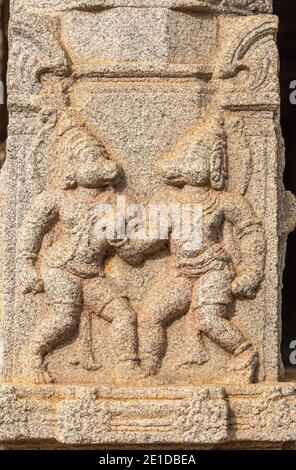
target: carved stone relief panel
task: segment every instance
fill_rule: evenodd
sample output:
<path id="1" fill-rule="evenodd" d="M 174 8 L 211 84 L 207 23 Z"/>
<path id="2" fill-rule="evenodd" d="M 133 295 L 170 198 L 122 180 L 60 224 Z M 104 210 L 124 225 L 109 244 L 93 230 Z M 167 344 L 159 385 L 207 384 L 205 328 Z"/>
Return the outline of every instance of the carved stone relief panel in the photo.
<path id="1" fill-rule="evenodd" d="M 289 214 L 295 202 L 282 186 L 283 148 L 279 133 L 278 57 L 275 40 L 278 24 L 271 12 L 271 1 L 102 0 L 25 2 L 15 0 L 12 4 L 10 67 L 10 134 L 5 179 L 7 185 L 5 259 L 5 301 L 2 325 L 3 358 L 2 379 L 35 394 L 41 384 L 48 393 L 57 393 L 54 384 L 73 387 L 60 397 L 59 420 L 55 433 L 62 442 L 92 443 L 113 441 L 116 427 L 125 434 L 118 439 L 127 442 L 150 428 L 149 442 L 158 442 L 155 417 L 159 415 L 167 442 L 218 442 L 229 438 L 228 407 L 223 387 L 258 387 L 281 377 L 280 342 L 280 288 L 286 235 L 294 223 Z M 176 214 L 195 209 L 194 230 L 176 237 Z M 145 424 L 136 422 L 140 409 L 133 401 L 145 390 L 149 396 Z M 156 213 L 156 226 L 165 219 L 167 235 L 146 236 L 153 222 L 148 211 Z M 84 409 L 92 411 L 100 427 L 91 422 L 88 432 L 77 437 L 77 419 L 85 430 L 89 421 L 83 422 Z M 5 390 L 12 400 L 18 401 L 16 389 Z M 112 234 L 107 225 L 116 213 Z M 208 413 L 220 419 L 207 423 Z M 174 425 L 170 413 L 180 417 Z M 112 396 L 112 405 L 108 405 L 107 396 Z"/>
<path id="2" fill-rule="evenodd" d="M 262 136 L 252 135 L 252 122 L 260 116 L 267 129 L 276 107 L 276 77 L 274 36 L 277 22 L 270 16 L 234 19 L 202 12 L 161 8 L 135 9 L 128 5 L 96 12 L 72 7 L 38 23 L 33 49 L 30 45 L 30 28 L 36 21 L 32 15 L 19 22 L 14 19 L 11 27 L 18 33 L 12 46 L 12 56 L 17 55 L 17 82 L 13 74 L 11 108 L 20 117 L 19 105 L 13 101 L 22 90 L 22 114 L 26 123 L 26 135 L 28 156 L 22 173 L 28 175 L 20 192 L 22 204 L 17 262 L 16 308 L 21 310 L 20 336 L 15 330 L 16 347 L 30 370 L 22 372 L 22 359 L 16 361 L 15 372 L 34 382 L 70 381 L 74 374 L 77 381 L 111 380 L 116 361 L 121 368 L 125 355 L 130 362 L 119 375 L 119 380 L 128 380 L 127 367 L 135 380 L 146 374 L 152 380 L 214 381 L 221 373 L 221 365 L 230 370 L 242 367 L 246 382 L 253 380 L 258 371 L 262 380 L 265 375 L 263 337 L 264 313 L 253 331 L 249 309 L 262 309 L 264 292 L 268 286 L 263 287 L 266 244 L 263 218 L 266 212 L 264 202 L 257 197 L 258 185 L 254 178 L 266 178 L 263 165 L 265 145 L 254 145 Z M 165 247 L 156 245 L 146 257 L 147 246 L 134 248 L 135 254 L 128 260 L 128 244 L 110 249 L 109 242 L 86 251 L 96 219 L 93 208 L 102 201 L 114 201 L 119 194 L 140 202 L 158 199 L 169 203 L 200 202 L 209 221 L 204 216 L 205 246 L 195 257 L 169 239 Z M 80 207 L 86 184 L 79 172 L 95 170 L 97 164 L 98 180 L 90 185 L 102 188 L 89 206 Z M 212 174 L 207 184 L 197 181 L 206 160 Z M 266 59 L 260 72 L 251 70 L 260 54 Z M 235 261 L 227 245 L 236 237 L 237 252 Z M 122 345 L 122 357 L 118 354 L 128 330 L 131 344 Z M 263 95 L 257 114 L 253 102 Z M 273 141 L 272 127 L 263 135 Z M 172 278 L 164 282 L 163 275 L 168 269 Z M 234 315 L 241 327 L 235 325 L 227 315 Z M 185 176 L 189 165 L 192 173 L 189 179 Z M 278 374 L 275 360 L 272 374 Z M 187 187 L 193 195 L 186 196 Z M 257 171 L 261 162 L 262 174 Z M 180 297 L 172 295 L 180 290 Z"/>

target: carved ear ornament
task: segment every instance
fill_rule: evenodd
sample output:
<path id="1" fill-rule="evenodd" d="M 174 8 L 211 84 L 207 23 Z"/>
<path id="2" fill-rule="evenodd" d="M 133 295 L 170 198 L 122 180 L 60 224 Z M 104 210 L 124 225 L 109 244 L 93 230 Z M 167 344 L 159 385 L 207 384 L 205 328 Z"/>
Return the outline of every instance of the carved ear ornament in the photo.
<path id="1" fill-rule="evenodd" d="M 216 190 L 223 190 L 225 186 L 227 177 L 227 135 L 225 131 L 224 124 L 224 119 L 220 116 L 212 125 L 212 150 L 210 160 L 211 182 L 212 188 Z"/>

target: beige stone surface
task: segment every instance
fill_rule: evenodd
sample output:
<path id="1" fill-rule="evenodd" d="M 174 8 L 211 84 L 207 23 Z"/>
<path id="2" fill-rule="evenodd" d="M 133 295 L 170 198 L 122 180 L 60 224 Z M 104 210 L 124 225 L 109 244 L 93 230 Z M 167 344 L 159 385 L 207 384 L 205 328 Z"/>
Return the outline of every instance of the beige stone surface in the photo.
<path id="1" fill-rule="evenodd" d="M 243 442 L 296 442 L 295 385 L 281 382 L 281 282 L 287 234 L 295 227 L 295 198 L 283 188 L 284 149 L 279 126 L 278 54 L 275 40 L 279 21 L 271 13 L 272 1 L 102 0 L 60 1 L 14 0 L 11 5 L 9 83 L 10 118 L 7 160 L 2 172 L 4 194 L 3 308 L 1 330 L 0 441 L 20 442 L 54 440 L 63 445 L 126 445 L 155 444 L 218 445 Z M 142 237 L 152 221 L 136 224 L 121 237 L 119 227 L 112 237 L 107 230 L 98 238 L 98 230 L 106 221 L 98 209 L 103 203 L 114 211 L 123 199 L 127 205 L 142 204 L 142 208 L 173 207 L 167 219 L 168 236 Z M 194 232 L 182 238 L 175 238 L 176 207 L 199 208 Z M 121 224 L 128 227 L 133 216 L 127 212 Z"/>

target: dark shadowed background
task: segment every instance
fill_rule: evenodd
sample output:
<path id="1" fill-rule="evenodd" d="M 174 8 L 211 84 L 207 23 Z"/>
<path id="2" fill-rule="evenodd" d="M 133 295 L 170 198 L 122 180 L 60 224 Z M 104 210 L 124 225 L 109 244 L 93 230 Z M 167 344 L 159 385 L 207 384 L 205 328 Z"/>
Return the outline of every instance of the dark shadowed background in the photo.
<path id="1" fill-rule="evenodd" d="M 278 44 L 280 53 L 281 65 L 281 73 L 280 77 L 281 83 L 281 117 L 282 129 L 285 141 L 286 149 L 286 166 L 284 178 L 286 188 L 296 194 L 296 105 L 290 104 L 290 95 L 293 90 L 290 89 L 290 83 L 296 79 L 296 0 L 274 0 L 274 12 L 280 17 L 280 28 L 278 38 Z M 289 236 L 286 260 L 286 266 L 284 274 L 283 301 L 283 307 L 282 311 L 283 321 L 283 332 L 282 351 L 284 362 L 286 366 L 290 365 L 289 359 L 290 351 L 289 347 L 292 340 L 296 339 L 296 231 Z"/>

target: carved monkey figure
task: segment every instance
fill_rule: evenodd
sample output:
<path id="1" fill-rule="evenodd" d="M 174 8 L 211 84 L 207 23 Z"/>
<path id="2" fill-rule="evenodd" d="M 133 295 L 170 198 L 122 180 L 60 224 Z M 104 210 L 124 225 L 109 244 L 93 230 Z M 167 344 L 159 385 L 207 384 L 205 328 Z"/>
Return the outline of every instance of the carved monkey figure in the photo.
<path id="1" fill-rule="evenodd" d="M 227 138 L 222 119 L 216 119 L 206 130 L 195 129 L 186 136 L 171 153 L 158 163 L 158 170 L 167 188 L 153 199 L 153 203 L 182 204 L 199 205 L 201 209 L 201 243 L 197 246 L 191 238 L 173 238 L 173 219 L 170 224 L 169 246 L 171 254 L 171 265 L 167 276 L 151 289 L 138 316 L 139 352 L 142 367 L 147 375 L 155 375 L 161 366 L 164 350 L 167 326 L 174 320 L 184 315 L 190 310 L 195 315 L 199 331 L 231 355 L 230 370 L 235 372 L 235 380 L 252 382 L 258 361 L 258 354 L 239 329 L 226 318 L 227 308 L 233 303 L 235 298 L 254 298 L 263 278 L 265 259 L 265 238 L 262 225 L 248 201 L 241 194 L 227 190 Z M 223 240 L 223 227 L 226 222 L 232 226 L 238 238 L 241 252 L 241 261 L 239 266 L 234 266 Z M 134 249 L 144 260 L 147 250 L 147 240 L 143 244 L 138 240 L 134 244 L 130 239 L 130 253 Z M 158 251 L 159 247 L 152 239 L 151 243 Z M 196 236 L 193 229 L 192 237 Z"/>
<path id="2" fill-rule="evenodd" d="M 97 236 L 96 227 L 99 215 L 97 209 L 100 204 L 114 204 L 115 194 L 114 188 L 120 179 L 121 168 L 108 158 L 106 148 L 87 133 L 83 127 L 74 127 L 67 128 L 59 138 L 56 163 L 56 184 L 50 189 L 43 192 L 33 200 L 23 223 L 19 238 L 18 259 L 24 293 L 34 293 L 45 292 L 48 304 L 48 311 L 35 328 L 22 354 L 25 379 L 37 383 L 48 383 L 53 381 L 45 364 L 46 355 L 73 335 L 78 327 L 83 309 L 96 314 L 112 324 L 113 349 L 116 355 L 117 363 L 114 369 L 115 377 L 127 380 L 136 376 L 139 369 L 137 362 L 137 347 L 136 318 L 124 293 L 104 274 L 104 260 L 113 246 L 106 236 Z M 46 233 L 52 233 L 51 243 L 43 243 Z"/>

